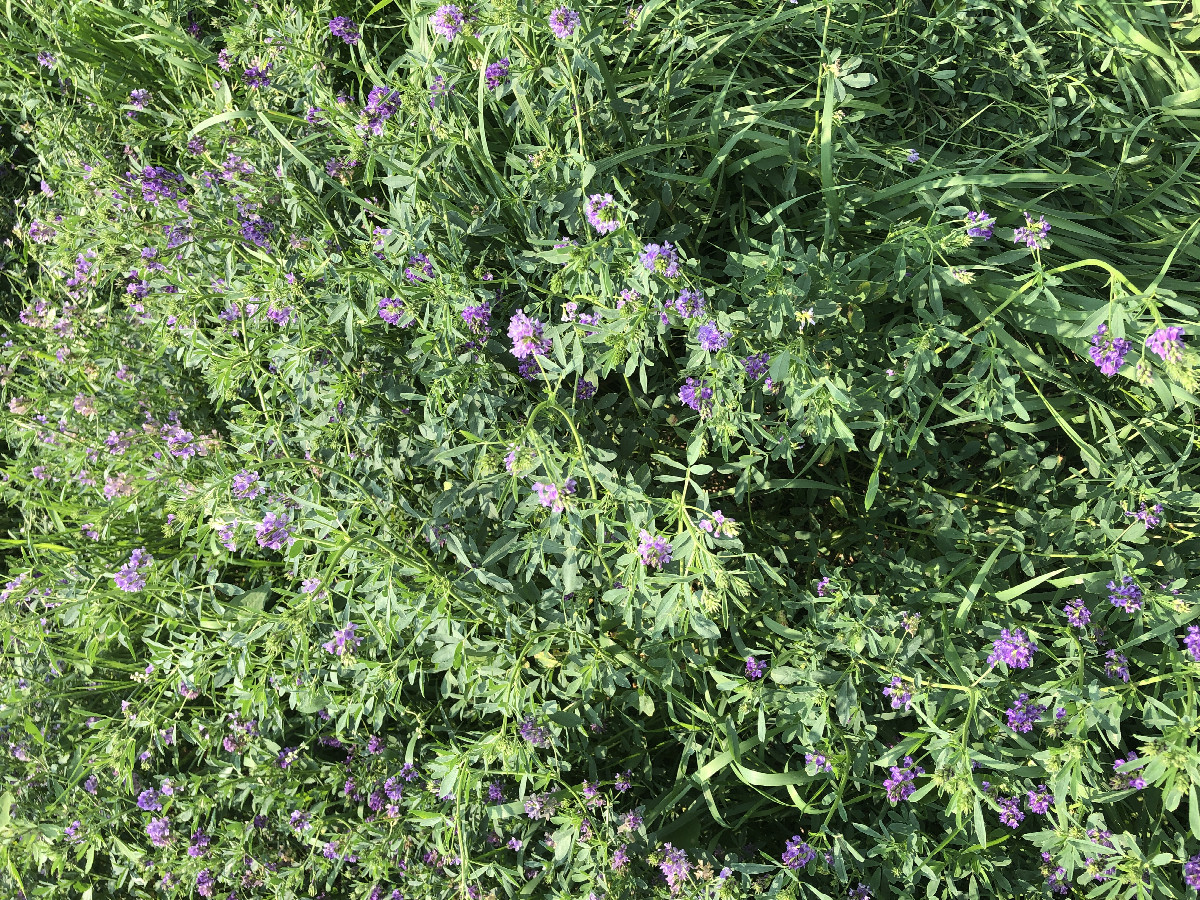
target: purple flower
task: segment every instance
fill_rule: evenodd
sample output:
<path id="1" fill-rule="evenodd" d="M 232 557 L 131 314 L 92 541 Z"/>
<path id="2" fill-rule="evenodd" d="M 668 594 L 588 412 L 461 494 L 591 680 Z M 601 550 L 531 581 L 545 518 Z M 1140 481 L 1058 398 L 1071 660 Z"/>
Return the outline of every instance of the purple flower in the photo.
<path id="1" fill-rule="evenodd" d="M 343 629 L 335 631 L 331 640 L 322 645 L 326 651 L 340 657 L 354 652 L 362 642 L 363 638 L 355 636 L 357 625 L 354 623 L 348 623 Z"/>
<path id="2" fill-rule="evenodd" d="M 1029 694 L 1021 693 L 1012 707 L 1006 710 L 1008 727 L 1014 731 L 1028 734 L 1047 708 L 1030 701 Z"/>
<path id="3" fill-rule="evenodd" d="M 721 350 L 728 344 L 729 334 L 721 332 L 713 320 L 699 327 L 697 334 L 700 345 L 705 351 L 714 352 Z"/>
<path id="4" fill-rule="evenodd" d="M 255 526 L 256 539 L 259 546 L 274 550 L 282 550 L 285 544 L 290 547 L 295 542 L 295 538 L 289 530 L 289 521 L 286 514 L 282 516 L 273 512 L 268 512 L 261 523 Z"/>
<path id="5" fill-rule="evenodd" d="M 244 80 L 248 87 L 255 88 L 265 88 L 270 85 L 269 70 L 273 67 L 273 63 L 268 63 L 265 67 L 252 66 L 244 70 Z"/>
<path id="6" fill-rule="evenodd" d="M 332 19 L 329 23 L 329 30 L 334 37 L 340 37 L 347 45 L 356 45 L 359 41 L 361 37 L 357 30 L 356 23 L 344 16 L 339 16 Z"/>
<path id="7" fill-rule="evenodd" d="M 1031 812 L 1039 815 L 1046 814 L 1052 801 L 1052 795 L 1048 790 L 1045 785 L 1039 785 L 1036 789 L 1027 791 L 1027 800 L 1028 806 Z"/>
<path id="8" fill-rule="evenodd" d="M 584 202 L 584 213 L 589 223 L 601 234 L 608 234 L 620 227 L 617 217 L 614 198 L 611 194 L 593 194 Z"/>
<path id="9" fill-rule="evenodd" d="M 1071 626 L 1080 629 L 1085 628 L 1090 621 L 1091 617 L 1090 611 L 1082 599 L 1077 598 L 1068 602 L 1063 611 L 1067 615 L 1068 622 Z"/>
<path id="10" fill-rule="evenodd" d="M 55 67 L 57 60 L 53 55 L 46 51 L 40 51 L 37 55 L 37 60 L 38 64 L 48 69 L 52 69 Z"/>
<path id="11" fill-rule="evenodd" d="M 297 831 L 301 831 L 311 829 L 310 815 L 307 811 L 296 810 L 291 813 L 289 820 L 292 828 Z"/>
<path id="12" fill-rule="evenodd" d="M 1109 599 L 1112 604 L 1122 609 L 1127 613 L 1131 614 L 1142 608 L 1143 592 L 1130 575 L 1123 576 L 1120 586 L 1114 581 L 1110 581 L 1107 586 L 1110 593 Z"/>
<path id="13" fill-rule="evenodd" d="M 1145 789 L 1147 783 L 1140 771 L 1125 773 L 1119 772 L 1123 766 L 1131 764 L 1138 760 L 1138 754 L 1130 752 L 1128 759 L 1118 758 L 1113 762 L 1113 770 L 1118 772 L 1125 786 L 1137 790 Z"/>
<path id="14" fill-rule="evenodd" d="M 1148 509 L 1145 502 L 1141 502 L 1138 511 L 1125 510 L 1124 515 L 1128 517 L 1132 517 L 1143 522 L 1147 531 L 1154 530 L 1161 522 L 1162 504 L 1156 504 L 1151 508 Z"/>
<path id="15" fill-rule="evenodd" d="M 1130 675 L 1127 657 L 1120 653 L 1114 649 L 1110 649 L 1106 654 L 1105 672 L 1107 676 L 1128 683 L 1130 679 Z"/>
<path id="16" fill-rule="evenodd" d="M 831 772 L 833 768 L 831 764 L 823 754 L 805 753 L 805 765 L 813 765 L 817 771 Z"/>
<path id="17" fill-rule="evenodd" d="M 1131 348 L 1130 342 L 1126 339 L 1113 337 L 1108 334 L 1108 328 L 1107 324 L 1101 324 L 1091 339 L 1091 345 L 1088 355 L 1105 376 L 1110 377 L 1115 376 L 1123 364 L 1125 356 Z"/>
<path id="18" fill-rule="evenodd" d="M 889 802 L 893 804 L 907 800 L 915 790 L 914 782 L 916 777 L 924 774 L 924 769 L 919 766 L 914 766 L 912 756 L 906 756 L 903 760 L 903 767 L 897 766 L 890 766 L 890 777 L 884 780 L 883 785 L 886 791 Z"/>
<path id="19" fill-rule="evenodd" d="M 679 394 L 680 401 L 686 406 L 700 413 L 702 418 L 711 413 L 713 390 L 703 379 L 698 381 L 690 376 L 680 389 Z"/>
<path id="20" fill-rule="evenodd" d="M 438 75 L 434 77 L 430 90 L 429 105 L 431 109 L 436 109 L 437 103 L 440 99 L 456 90 L 454 85 L 447 84 L 443 76 Z"/>
<path id="21" fill-rule="evenodd" d="M 753 656 L 746 658 L 745 667 L 745 674 L 748 679 L 753 680 L 758 680 L 764 677 L 767 670 L 767 665 L 757 661 Z"/>
<path id="22" fill-rule="evenodd" d="M 673 278 L 679 276 L 679 257 L 676 249 L 670 242 L 664 242 L 662 245 L 651 243 L 645 245 L 639 258 L 646 270 L 657 273 L 668 278 Z"/>
<path id="23" fill-rule="evenodd" d="M 643 528 L 639 536 L 638 552 L 644 565 L 653 569 L 662 569 L 672 561 L 673 549 L 665 537 L 652 534 Z"/>
<path id="24" fill-rule="evenodd" d="M 911 148 L 907 150 L 906 161 L 910 163 L 914 163 L 920 161 L 920 155 L 918 151 Z"/>
<path id="25" fill-rule="evenodd" d="M 1200 854 L 1196 854 L 1188 859 L 1184 866 L 1184 879 L 1187 885 L 1193 889 L 1200 891 Z"/>
<path id="26" fill-rule="evenodd" d="M 512 315 L 508 330 L 508 334 L 513 343 L 512 354 L 519 359 L 524 359 L 537 355 L 546 355 L 552 347 L 550 341 L 543 339 L 543 325 L 538 319 L 530 319 L 522 308 Z"/>
<path id="27" fill-rule="evenodd" d="M 135 89 L 129 93 L 130 104 L 138 111 L 143 111 L 150 99 L 150 92 L 145 89 Z"/>
<path id="28" fill-rule="evenodd" d="M 550 746 L 551 740 L 551 734 L 547 728 L 538 725 L 533 717 L 529 716 L 522 721 L 518 730 L 521 737 L 533 746 L 542 748 Z"/>
<path id="29" fill-rule="evenodd" d="M 162 805 L 158 798 L 158 792 L 154 789 L 147 789 L 139 794 L 137 801 L 138 808 L 147 811 L 162 811 Z"/>
<path id="30" fill-rule="evenodd" d="M 199 828 L 191 835 L 190 844 L 187 852 L 190 857 L 197 858 L 203 856 L 211 841 L 210 837 Z"/>
<path id="31" fill-rule="evenodd" d="M 752 355 L 745 358 L 742 363 L 748 378 L 752 381 L 756 381 L 768 371 L 770 362 L 770 358 L 768 352 L 763 352 L 756 355 Z"/>
<path id="32" fill-rule="evenodd" d="M 581 17 L 579 13 L 567 7 L 563 6 L 553 10 L 548 19 L 550 27 L 555 36 L 560 39 L 565 39 L 570 37 L 581 22 Z"/>
<path id="33" fill-rule="evenodd" d="M 993 227 L 996 220 L 985 211 L 981 210 L 967 213 L 967 235 L 971 237 L 979 237 L 986 241 L 993 237 Z"/>
<path id="34" fill-rule="evenodd" d="M 670 843 L 666 843 L 659 866 L 669 886 L 672 895 L 678 894 L 688 876 L 691 867 L 684 850 L 675 848 Z"/>
<path id="35" fill-rule="evenodd" d="M 997 802 L 1000 808 L 999 818 L 1002 823 L 1014 829 L 1018 827 L 1020 823 L 1024 818 L 1024 814 L 1021 810 L 1021 800 L 1020 795 L 1006 798 L 999 798 Z"/>
<path id="36" fill-rule="evenodd" d="M 595 395 L 597 388 L 596 384 L 585 379 L 580 379 L 576 387 L 576 396 L 578 400 L 583 401 L 589 400 Z"/>
<path id="37" fill-rule="evenodd" d="M 410 256 L 408 263 L 404 270 L 405 279 L 411 283 L 416 283 L 431 279 L 434 273 L 433 264 L 424 253 L 417 253 Z"/>
<path id="38" fill-rule="evenodd" d="M 629 861 L 629 855 L 626 849 L 627 845 L 623 844 L 613 853 L 610 865 L 613 871 L 622 871 L 627 865 Z M 1200 871 L 1200 862 L 1197 867 L 1199 873 Z M 1200 861 L 1200 854 L 1196 857 Z"/>
<path id="39" fill-rule="evenodd" d="M 538 482 L 533 483 L 533 489 L 538 495 L 539 504 L 556 512 L 561 513 L 565 508 L 564 495 L 568 496 L 574 494 L 576 490 L 576 480 L 569 478 L 560 487 L 552 483 L 545 484 Z"/>
<path id="40" fill-rule="evenodd" d="M 700 291 L 684 288 L 672 305 L 681 316 L 685 319 L 698 317 L 704 312 L 706 305 L 704 297 Z"/>
<path id="41" fill-rule="evenodd" d="M 378 305 L 378 316 L 389 325 L 399 325 L 404 312 L 403 301 L 399 298 L 384 297 L 379 300 Z"/>
<path id="42" fill-rule="evenodd" d="M 485 301 L 481 304 L 465 308 L 461 314 L 463 320 L 472 333 L 479 334 L 486 332 L 490 325 L 491 308 L 489 303 Z"/>
<path id="43" fill-rule="evenodd" d="M 169 825 L 169 821 L 166 817 L 158 819 L 152 819 L 147 828 L 147 834 L 154 846 L 159 848 L 166 847 L 170 841 Z"/>
<path id="44" fill-rule="evenodd" d="M 510 61 L 508 57 L 505 57 L 487 66 L 485 70 L 485 77 L 487 88 L 493 91 L 508 79 L 510 66 Z"/>
<path id="45" fill-rule="evenodd" d="M 557 802 L 549 793 L 541 794 L 534 793 L 527 796 L 524 802 L 524 807 L 527 817 L 534 820 L 542 820 L 549 821 L 553 816 L 556 810 Z"/>
<path id="46" fill-rule="evenodd" d="M 1045 221 L 1044 216 L 1039 216 L 1036 223 L 1028 212 L 1024 212 L 1025 225 L 1014 230 L 1013 239 L 1015 243 L 1025 243 L 1028 248 L 1033 249 L 1043 246 L 1042 242 L 1051 230 L 1051 226 Z"/>
<path id="47" fill-rule="evenodd" d="M 428 20 L 434 33 L 443 37 L 448 42 L 452 42 L 463 29 L 464 23 L 464 16 L 458 5 L 448 4 L 438 8 L 436 12 L 429 16 Z"/>
<path id="48" fill-rule="evenodd" d="M 260 476 L 258 472 L 251 472 L 247 470 L 243 470 L 233 477 L 231 484 L 231 492 L 237 499 L 250 500 L 265 492 L 266 486 L 260 482 Z"/>
<path id="49" fill-rule="evenodd" d="M 1022 629 L 1002 629 L 1000 637 L 993 642 L 993 649 L 987 660 L 989 665 L 994 665 L 998 662 L 1003 662 L 1006 666 L 1017 669 L 1029 668 L 1032 664 L 1032 655 L 1037 651 L 1037 647 L 1028 638 Z"/>
<path id="50" fill-rule="evenodd" d="M 1193 625 L 1188 627 L 1187 635 L 1183 639 L 1186 648 L 1195 662 L 1200 662 L 1200 626 Z"/>
<path id="51" fill-rule="evenodd" d="M 139 592 L 144 588 L 147 582 L 147 574 L 144 570 L 153 564 L 153 558 L 143 548 L 133 550 L 129 559 L 113 577 L 117 588 L 127 592 Z"/>
<path id="52" fill-rule="evenodd" d="M 804 868 L 807 864 L 816 858 L 816 853 L 811 846 L 802 840 L 800 835 L 796 835 L 786 842 L 785 850 L 782 856 L 782 862 L 790 869 L 794 871 Z"/>
<path id="53" fill-rule="evenodd" d="M 495 781 L 490 782 L 488 789 L 488 800 L 492 802 L 504 802 L 503 783 L 495 779 Z"/>
<path id="54" fill-rule="evenodd" d="M 1184 328 L 1177 326 L 1158 328 L 1145 340 L 1145 346 L 1165 361 L 1179 363 L 1182 359 Z"/>
<path id="55" fill-rule="evenodd" d="M 377 136 L 382 134 L 384 125 L 399 109 L 402 99 L 399 92 L 380 86 L 375 86 L 368 95 L 367 102 L 362 111 L 365 122 L 355 127 L 360 133 L 368 131 Z"/>
<path id="56" fill-rule="evenodd" d="M 890 699 L 892 709 L 899 709 L 902 707 L 906 710 L 911 708 L 912 693 L 904 689 L 902 679 L 898 676 L 894 676 L 889 686 L 883 689 L 883 693 L 885 697 Z"/>

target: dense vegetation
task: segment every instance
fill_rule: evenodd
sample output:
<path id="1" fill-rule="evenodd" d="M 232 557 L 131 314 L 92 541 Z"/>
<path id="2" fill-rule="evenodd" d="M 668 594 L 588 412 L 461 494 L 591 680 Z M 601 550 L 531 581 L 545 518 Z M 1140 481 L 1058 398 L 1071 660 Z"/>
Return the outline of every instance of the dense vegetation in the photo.
<path id="1" fill-rule="evenodd" d="M 459 4 L 14 0 L 0 9 L 2 498 L 0 622 L 0 894 L 28 898 L 721 898 L 1192 897 L 1200 882 L 1197 349 L 1200 260 L 1200 7 L 1134 0 L 716 0 L 570 8 L 512 0 Z"/>

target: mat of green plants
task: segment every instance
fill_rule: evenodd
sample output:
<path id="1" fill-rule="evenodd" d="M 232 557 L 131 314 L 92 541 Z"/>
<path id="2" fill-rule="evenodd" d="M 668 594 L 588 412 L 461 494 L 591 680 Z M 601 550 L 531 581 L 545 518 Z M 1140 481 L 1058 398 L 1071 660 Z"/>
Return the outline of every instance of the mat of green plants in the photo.
<path id="1" fill-rule="evenodd" d="M 1048 898 L 1194 898 L 1200 885 L 1200 431 L 1200 7 L 1191 0 L 650 0 L 638 6 L 536 3 L 8 0 L 0 12 L 0 890 L 2 898 L 326 898 L 330 900 Z"/>

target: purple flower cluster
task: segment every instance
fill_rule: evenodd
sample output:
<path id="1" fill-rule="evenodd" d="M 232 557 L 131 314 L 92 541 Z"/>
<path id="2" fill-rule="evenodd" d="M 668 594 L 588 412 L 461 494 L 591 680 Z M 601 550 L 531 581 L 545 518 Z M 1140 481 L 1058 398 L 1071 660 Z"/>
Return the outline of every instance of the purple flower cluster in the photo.
<path id="1" fill-rule="evenodd" d="M 752 655 L 745 660 L 745 676 L 751 680 L 758 680 L 763 678 L 768 668 L 766 663 L 757 661 Z"/>
<path id="2" fill-rule="evenodd" d="M 1158 328 L 1145 340 L 1145 346 L 1165 361 L 1179 363 L 1182 359 L 1184 328 L 1177 326 Z"/>
<path id="3" fill-rule="evenodd" d="M 404 277 L 411 283 L 416 283 L 432 279 L 434 274 L 433 264 L 424 253 L 417 253 L 410 256 L 408 263 L 404 270 Z"/>
<path id="4" fill-rule="evenodd" d="M 1105 672 L 1107 676 L 1128 683 L 1130 679 L 1130 675 L 1127 657 L 1113 648 L 1106 652 Z"/>
<path id="5" fill-rule="evenodd" d="M 452 42 L 463 29 L 465 19 L 461 10 L 457 5 L 447 4 L 438 8 L 436 12 L 430 15 L 428 20 L 434 33 L 440 35 L 448 42 Z"/>
<path id="6" fill-rule="evenodd" d="M 1036 789 L 1027 791 L 1026 797 L 1029 810 L 1034 814 L 1043 815 L 1047 813 L 1053 798 L 1051 794 L 1045 785 L 1039 785 Z"/>
<path id="7" fill-rule="evenodd" d="M 128 592 L 139 592 L 145 587 L 147 580 L 147 569 L 153 564 L 153 557 L 144 548 L 134 549 L 129 559 L 113 577 L 116 585 L 120 590 Z"/>
<path id="8" fill-rule="evenodd" d="M 662 569 L 672 561 L 673 551 L 671 544 L 664 536 L 654 535 L 642 528 L 639 535 L 638 552 L 644 565 L 653 569 Z"/>
<path id="9" fill-rule="evenodd" d="M 810 845 L 802 840 L 801 835 L 795 835 L 787 842 L 781 858 L 784 864 L 793 871 L 801 869 L 816 858 L 816 853 Z"/>
<path id="10" fill-rule="evenodd" d="M 400 298 L 384 297 L 379 300 L 378 305 L 378 316 L 389 325 L 399 325 L 402 317 L 405 311 L 403 302 Z"/>
<path id="11" fill-rule="evenodd" d="M 568 478 L 561 487 L 553 483 L 545 483 L 535 482 L 532 487 L 537 494 L 540 505 L 549 509 L 553 512 L 560 513 L 565 510 L 565 496 L 573 495 L 576 491 L 576 481 L 572 478 Z"/>
<path id="12" fill-rule="evenodd" d="M 534 747 L 544 748 L 550 746 L 551 736 L 549 729 L 543 726 L 538 725 L 532 716 L 528 716 L 520 724 L 518 731 L 521 737 Z"/>
<path id="13" fill-rule="evenodd" d="M 905 689 L 902 680 L 899 676 L 894 676 L 889 686 L 883 689 L 883 693 L 885 697 L 890 699 L 892 709 L 899 709 L 903 707 L 906 711 L 911 708 L 912 695 L 911 692 Z"/>
<path id="14" fill-rule="evenodd" d="M 508 79 L 510 66 L 510 60 L 507 56 L 495 62 L 490 64 L 486 67 L 484 74 L 487 88 L 490 91 L 494 91 Z"/>
<path id="15" fill-rule="evenodd" d="M 1101 324 L 1091 339 L 1091 346 L 1089 350 L 1089 355 L 1093 362 L 1105 376 L 1111 377 L 1115 376 L 1123 364 L 1125 357 L 1131 348 L 1130 342 L 1123 338 L 1114 337 L 1108 334 L 1108 328 L 1107 324 Z"/>
<path id="16" fill-rule="evenodd" d="M 1029 668 L 1032 664 L 1032 657 L 1038 648 L 1032 643 L 1023 630 L 1018 628 L 1011 631 L 1002 628 L 1001 636 L 994 641 L 992 651 L 987 660 L 990 666 L 1000 662 L 1011 668 L 1018 669 Z"/>
<path id="17" fill-rule="evenodd" d="M 993 236 L 993 229 L 996 219 L 983 210 L 968 212 L 966 219 L 967 223 L 967 236 L 976 237 L 988 240 Z"/>
<path id="18" fill-rule="evenodd" d="M 813 765 L 818 772 L 832 772 L 833 768 L 827 757 L 822 754 L 805 753 L 805 765 Z"/>
<path id="19" fill-rule="evenodd" d="M 565 6 L 561 6 L 553 10 L 549 16 L 548 20 L 550 28 L 557 38 L 565 39 L 570 37 L 581 22 L 581 17 L 579 13 Z"/>
<path id="20" fill-rule="evenodd" d="M 166 847 L 170 841 L 169 821 L 166 817 L 158 819 L 152 819 L 147 828 L 147 834 L 153 846 L 160 848 Z"/>
<path id="21" fill-rule="evenodd" d="M 289 530 L 289 520 L 286 514 L 282 515 L 272 512 L 268 512 L 260 523 L 255 526 L 255 533 L 257 542 L 260 547 L 276 550 L 282 550 L 285 544 L 289 546 L 295 543 L 295 538 Z"/>
<path id="22" fill-rule="evenodd" d="M 1192 657 L 1194 661 L 1200 662 L 1200 626 L 1193 625 L 1188 627 L 1187 635 L 1183 639 L 1187 651 Z"/>
<path id="23" fill-rule="evenodd" d="M 769 370 L 770 358 L 768 352 L 762 352 L 758 354 L 749 356 L 743 360 L 743 364 L 747 377 L 752 381 L 756 381 L 764 375 Z"/>
<path id="24" fill-rule="evenodd" d="M 332 36 L 341 38 L 347 45 L 355 45 L 360 41 L 361 37 L 354 22 L 348 18 L 343 16 L 339 16 L 332 19 L 329 23 L 329 29 Z"/>
<path id="25" fill-rule="evenodd" d="M 713 389 L 703 380 L 688 377 L 684 385 L 680 387 L 679 395 L 680 401 L 686 406 L 700 413 L 702 418 L 706 416 L 711 412 Z"/>
<path id="26" fill-rule="evenodd" d="M 1156 504 L 1151 508 L 1147 508 L 1146 502 L 1141 502 L 1139 510 L 1135 511 L 1127 510 L 1124 513 L 1125 516 L 1134 518 L 1144 523 L 1146 531 L 1152 530 L 1162 523 L 1161 513 L 1163 508 L 1161 504 Z"/>
<path id="27" fill-rule="evenodd" d="M 385 123 L 399 110 L 401 102 L 401 96 L 399 92 L 380 86 L 376 86 L 370 92 L 362 112 L 364 122 L 356 127 L 359 133 L 368 131 L 377 136 L 382 134 Z"/>
<path id="28" fill-rule="evenodd" d="M 330 653 L 340 657 L 353 654 L 362 642 L 363 638 L 356 636 L 355 632 L 357 627 L 356 623 L 350 622 L 342 629 L 334 631 L 332 639 L 321 646 Z"/>
<path id="29" fill-rule="evenodd" d="M 727 346 L 730 334 L 720 331 L 714 320 L 699 326 L 697 336 L 701 348 L 708 352 L 716 352 Z"/>
<path id="30" fill-rule="evenodd" d="M 888 799 L 893 805 L 899 802 L 907 800 L 915 790 L 915 778 L 919 775 L 923 775 L 925 770 L 919 766 L 915 766 L 911 755 L 903 758 L 903 766 L 890 766 L 890 775 L 883 783 Z"/>
<path id="31" fill-rule="evenodd" d="M 1026 733 L 1031 731 L 1042 715 L 1046 711 L 1046 707 L 1033 702 L 1027 693 L 1020 693 L 1014 705 L 1006 710 L 1007 726 L 1015 732 Z"/>
<path id="32" fill-rule="evenodd" d="M 243 74 L 243 78 L 247 86 L 253 88 L 267 88 L 270 84 L 269 71 L 273 67 L 273 63 L 269 63 L 264 66 L 252 66 L 245 69 Z"/>
<path id="33" fill-rule="evenodd" d="M 689 874 L 691 865 L 684 850 L 675 848 L 669 842 L 664 845 L 661 861 L 657 864 L 670 889 L 671 895 L 677 895 L 680 891 Z"/>
<path id="34" fill-rule="evenodd" d="M 1021 796 L 998 798 L 999 818 L 1002 823 L 1014 829 L 1018 827 L 1025 816 L 1021 809 Z"/>
<path id="35" fill-rule="evenodd" d="M 235 498 L 246 500 L 251 500 L 265 492 L 266 488 L 265 484 L 261 482 L 259 473 L 243 470 L 233 477 L 231 484 L 231 492 Z"/>
<path id="36" fill-rule="evenodd" d="M 614 198 L 611 194 L 594 194 L 587 198 L 584 204 L 584 213 L 588 221 L 596 230 L 600 234 L 607 234 L 616 230 L 621 225 L 617 219 L 617 211 Z"/>
<path id="37" fill-rule="evenodd" d="M 705 299 L 701 291 L 684 288 L 672 304 L 676 311 L 686 320 L 702 315 L 706 307 Z"/>
<path id="38" fill-rule="evenodd" d="M 678 254 L 676 249 L 669 241 L 662 244 L 649 243 L 644 246 L 639 258 L 645 269 L 668 278 L 674 278 L 678 276 L 680 271 Z"/>
<path id="39" fill-rule="evenodd" d="M 1015 243 L 1024 243 L 1028 248 L 1033 249 L 1043 246 L 1042 242 L 1051 230 L 1051 226 L 1045 221 L 1044 216 L 1040 216 L 1036 222 L 1028 212 L 1024 212 L 1025 225 L 1014 230 L 1013 239 Z"/>
<path id="40" fill-rule="evenodd" d="M 1091 619 L 1091 612 L 1082 599 L 1077 598 L 1068 602 L 1063 611 L 1067 618 L 1069 624 L 1073 627 L 1082 629 L 1085 628 Z"/>
<path id="41" fill-rule="evenodd" d="M 486 301 L 480 304 L 466 307 L 461 313 L 462 319 L 472 333 L 479 334 L 486 333 L 490 328 L 491 305 Z"/>
<path id="42" fill-rule="evenodd" d="M 1106 586 L 1110 592 L 1109 599 L 1112 604 L 1130 614 L 1142 608 L 1143 592 L 1131 576 L 1125 575 L 1119 585 L 1114 581 L 1110 581 Z"/>
<path id="43" fill-rule="evenodd" d="M 1113 769 L 1120 777 L 1123 786 L 1137 790 L 1143 789 L 1148 785 L 1140 770 L 1126 773 L 1120 771 L 1123 766 L 1131 764 L 1138 760 L 1138 755 L 1131 752 L 1127 759 L 1119 757 L 1113 762 Z"/>
<path id="44" fill-rule="evenodd" d="M 534 356 L 547 354 L 551 348 L 551 342 L 543 338 L 543 325 L 538 319 L 530 319 L 522 308 L 513 314 L 508 329 L 508 334 L 513 343 L 511 353 L 519 359 L 525 359 Z"/>
<path id="45" fill-rule="evenodd" d="M 1189 858 L 1184 866 L 1184 879 L 1187 885 L 1195 890 L 1200 891 L 1200 854 L 1196 854 Z"/>

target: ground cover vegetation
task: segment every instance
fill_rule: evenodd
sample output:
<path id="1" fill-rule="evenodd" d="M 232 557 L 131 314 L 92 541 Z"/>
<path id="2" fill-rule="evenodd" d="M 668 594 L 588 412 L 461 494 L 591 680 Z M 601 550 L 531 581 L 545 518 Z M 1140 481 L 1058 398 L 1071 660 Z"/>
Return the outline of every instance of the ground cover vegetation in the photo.
<path id="1" fill-rule="evenodd" d="M 765 898 L 1193 897 L 1200 880 L 1197 360 L 1200 180 L 1200 10 L 1191 2 L 1024 0 L 715 0 L 565 7 L 514 0 L 453 4 L 12 0 L 0 9 L 2 510 L 0 618 L 0 893 L 17 898 Z"/>

